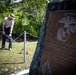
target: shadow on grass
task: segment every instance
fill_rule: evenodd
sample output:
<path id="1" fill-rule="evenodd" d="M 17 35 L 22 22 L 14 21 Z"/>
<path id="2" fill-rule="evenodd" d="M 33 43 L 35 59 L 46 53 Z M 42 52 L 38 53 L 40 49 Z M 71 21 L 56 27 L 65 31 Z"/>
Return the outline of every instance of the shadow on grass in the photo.
<path id="1" fill-rule="evenodd" d="M 3 53 L 1 52 L 5 53 L 7 53 L 3 51 L 11 51 L 7 48 L 3 48 L 5 49 L 0 48 L 0 53 Z"/>
<path id="2" fill-rule="evenodd" d="M 7 63 L 2 63 L 3 65 L 8 64 L 24 64 L 24 62 L 5 62 Z"/>
<path id="3" fill-rule="evenodd" d="M 2 48 L 4 49 L 0 48 L 0 51 L 5 50 L 10 50 L 7 48 Z"/>
<path id="4" fill-rule="evenodd" d="M 1 50 L 0 50 L 1 53 L 3 51 Z"/>

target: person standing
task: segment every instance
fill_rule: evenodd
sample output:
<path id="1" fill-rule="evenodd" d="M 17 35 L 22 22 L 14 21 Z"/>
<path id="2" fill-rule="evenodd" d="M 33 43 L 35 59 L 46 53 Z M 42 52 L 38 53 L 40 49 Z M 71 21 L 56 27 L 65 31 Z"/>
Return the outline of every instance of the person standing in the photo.
<path id="1" fill-rule="evenodd" d="M 5 48 L 5 45 L 6 39 L 8 35 L 9 43 L 9 49 L 11 52 L 12 48 L 12 32 L 14 25 L 14 21 L 15 17 L 14 14 L 10 14 L 9 17 L 5 17 L 2 24 L 2 49 Z M 6 36 L 6 35 L 7 35 L 7 36 Z"/>

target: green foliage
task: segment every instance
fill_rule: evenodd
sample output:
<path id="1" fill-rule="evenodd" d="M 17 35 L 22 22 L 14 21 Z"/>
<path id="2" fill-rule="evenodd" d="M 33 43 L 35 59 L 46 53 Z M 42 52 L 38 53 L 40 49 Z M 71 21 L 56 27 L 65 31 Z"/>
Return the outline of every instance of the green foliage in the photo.
<path id="1" fill-rule="evenodd" d="M 13 12 L 13 8 L 9 6 L 8 7 L 2 3 L 0 3 L 0 13 L 2 13 Z"/>
<path id="2" fill-rule="evenodd" d="M 6 6 L 2 3 L 0 3 L 0 13 L 2 13 L 6 11 Z"/>
<path id="3" fill-rule="evenodd" d="M 11 2 L 11 0 L 5 0 L 5 2 L 4 2 L 6 6 L 9 6 Z"/>
<path id="4" fill-rule="evenodd" d="M 5 18 L 3 17 L 9 17 L 7 16 L 11 13 L 13 13 L 13 8 L 9 6 L 8 7 L 4 4 L 0 2 L 0 27 L 1 27 L 3 19 Z"/>
<path id="5" fill-rule="evenodd" d="M 26 31 L 35 36 L 39 36 L 40 30 L 40 28 L 42 24 L 44 17 L 45 12 L 46 10 L 47 4 L 47 0 L 31 0 L 33 1 L 27 0 L 22 0 L 22 2 L 20 3 L 16 3 L 12 5 L 7 5 L 9 6 L 3 5 L 1 8 L 5 7 L 3 8 L 7 10 L 3 10 L 1 9 L 3 13 L 0 15 L 0 20 L 1 20 L 6 16 L 10 14 L 8 13 L 14 13 L 16 18 L 15 21 L 14 29 L 13 30 L 13 34 L 17 35 L 18 36 L 25 31 Z"/>

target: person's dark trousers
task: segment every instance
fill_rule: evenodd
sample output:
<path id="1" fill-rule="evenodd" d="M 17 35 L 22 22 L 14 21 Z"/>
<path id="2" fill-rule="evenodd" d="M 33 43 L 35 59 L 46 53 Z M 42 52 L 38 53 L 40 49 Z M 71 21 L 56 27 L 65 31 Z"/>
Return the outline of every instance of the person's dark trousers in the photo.
<path id="1" fill-rule="evenodd" d="M 6 47 L 5 46 L 6 40 L 7 37 L 9 40 L 9 48 L 12 48 L 12 37 L 13 36 L 9 36 L 10 33 L 10 27 L 8 28 L 4 28 L 5 34 L 6 35 L 2 35 L 2 48 Z M 8 35 L 9 37 L 5 36 Z"/>
<path id="2" fill-rule="evenodd" d="M 1 27 L 0 29 L 0 33 L 2 31 Z"/>

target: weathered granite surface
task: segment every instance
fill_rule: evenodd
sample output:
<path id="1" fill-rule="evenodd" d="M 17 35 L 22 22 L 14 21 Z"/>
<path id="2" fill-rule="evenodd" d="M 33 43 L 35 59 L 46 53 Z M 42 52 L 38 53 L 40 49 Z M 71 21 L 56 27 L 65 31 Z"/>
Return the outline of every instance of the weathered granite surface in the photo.
<path id="1" fill-rule="evenodd" d="M 63 1 L 54 3 L 52 2 L 48 4 L 48 10 L 52 11 L 65 10 L 76 10 L 76 1 L 70 0 L 66 1 Z"/>
<path id="2" fill-rule="evenodd" d="M 40 37 L 39 37 L 38 44 L 37 44 L 36 50 L 32 60 L 33 59 L 30 66 L 30 72 L 29 72 L 29 75 L 50 75 L 53 74 L 53 75 L 57 75 L 58 74 L 58 75 L 63 73 L 64 74 L 64 72 L 66 72 L 66 70 L 69 71 L 67 73 L 74 70 L 75 71 L 76 67 L 75 67 L 76 64 L 75 63 L 74 61 L 76 60 L 75 58 L 73 58 L 76 55 L 74 53 L 76 53 L 75 49 L 76 51 L 75 44 L 76 42 L 74 42 L 74 39 L 73 42 L 71 41 L 70 42 L 72 42 L 72 44 L 74 45 L 74 47 L 67 44 L 64 44 L 64 43 L 58 43 L 57 42 L 55 43 L 55 40 L 57 41 L 56 39 L 53 39 L 53 37 L 55 38 L 54 36 L 50 36 L 51 34 L 50 34 L 51 32 L 49 32 L 53 26 L 50 28 L 50 27 L 48 27 L 49 30 L 46 31 L 47 25 L 48 24 L 48 17 L 49 17 L 49 15 L 48 15 L 49 12 L 55 12 L 55 11 L 58 11 L 63 13 L 63 10 L 64 12 L 68 12 L 69 11 L 69 12 L 74 12 L 74 13 L 76 12 L 76 5 L 75 4 L 76 4 L 76 1 L 73 0 L 70 0 L 68 1 L 68 0 L 67 1 L 66 0 L 58 3 L 50 3 L 48 4 L 47 11 L 46 11 L 46 15 L 40 31 Z M 46 50 L 50 51 L 50 46 L 52 50 L 51 50 L 53 52 L 54 51 L 54 54 L 55 56 L 53 56 L 53 54 L 49 52 L 46 52 Z M 69 49 L 67 50 L 67 48 L 69 48 L 69 46 L 70 46 L 70 49 L 73 49 L 72 55 L 71 52 L 68 53 Z M 56 29 L 55 30 L 52 29 L 53 31 L 52 32 L 54 33 L 52 35 L 55 33 L 56 34 L 56 33 L 54 32 Z M 46 37 L 46 34 L 48 34 L 49 33 L 49 36 Z M 58 52 L 56 51 L 56 48 L 60 48 L 58 49 Z M 44 67 L 42 68 L 42 65 L 45 64 Z M 64 66 L 64 67 L 62 65 L 64 65 L 67 64 L 67 66 Z M 61 70 L 60 72 L 57 73 L 57 71 Z M 72 56 L 71 56 L 71 58 L 70 57 L 69 54 L 71 54 Z M 61 58 L 60 55 L 57 55 L 57 54 L 61 54 Z M 75 36 L 76 33 L 72 35 Z M 68 65 L 67 62 L 70 61 Z M 73 65 L 70 66 L 70 64 L 72 64 L 73 63 Z M 53 45 L 56 44 L 56 47 Z M 47 49 L 49 45 L 49 49 Z M 69 57 L 66 59 L 65 57 Z M 49 60 L 50 58 L 52 58 L 51 60 Z M 59 70 L 57 70 L 59 66 Z M 56 25 L 56 24 L 53 24 L 53 25 Z M 60 44 L 62 47 L 60 47 Z M 56 63 L 59 63 L 59 64 L 56 64 Z M 62 65 L 59 65 L 59 64 L 62 64 Z M 69 70 L 69 68 L 72 68 Z M 43 70 L 43 73 L 42 73 L 42 70 Z M 48 59 L 49 61 L 46 60 Z M 46 40 L 48 40 L 47 42 Z M 75 43 L 73 44 L 73 42 Z M 51 56 L 53 56 L 53 57 L 51 57 Z M 63 59 L 62 61 L 61 59 Z M 71 60 L 73 60 L 73 62 Z M 55 74 L 54 72 L 56 72 Z M 60 73 L 61 71 L 62 73 Z M 73 72 L 71 72 L 72 74 Z M 50 18 L 51 18 L 51 15 Z M 72 51 L 72 50 L 69 50 Z M 66 63 L 65 60 L 66 60 Z M 55 23 L 55 22 L 53 21 Z M 49 41 L 49 40 L 51 40 Z M 50 43 L 48 44 L 48 43 Z M 52 47 L 54 47 L 52 48 Z M 66 47 L 64 48 L 64 47 Z M 63 51 L 61 52 L 61 51 Z M 56 55 L 55 54 L 56 53 Z M 43 57 L 42 56 L 43 55 Z M 50 55 L 52 55 L 50 56 Z M 72 59 L 70 60 L 70 59 Z M 69 60 L 67 61 L 67 60 Z M 46 63 L 45 62 L 46 61 Z M 54 61 L 52 62 L 52 61 Z M 72 62 L 70 63 L 70 62 Z M 45 68 L 47 68 L 45 69 Z M 44 71 L 46 71 L 44 72 Z M 55 16 L 56 17 L 56 16 Z M 58 17 L 58 16 L 57 17 Z M 63 17 L 63 16 L 62 16 Z M 50 23 L 51 24 L 51 23 Z M 54 27 L 55 27 L 55 26 Z M 56 26 L 57 27 L 57 26 Z M 50 37 L 49 36 L 50 36 Z M 46 38 L 45 37 L 46 37 Z M 73 38 L 73 37 L 72 37 Z M 51 38 L 51 39 L 50 38 Z M 75 38 L 74 38 L 75 39 Z M 46 47 L 45 47 L 46 46 Z M 64 47 L 63 47 L 64 46 Z M 66 48 L 66 49 L 65 48 Z M 67 51 L 66 51 L 67 50 Z M 45 52 L 44 52 L 45 51 Z M 43 54 L 44 53 L 44 54 Z M 68 55 L 68 56 L 67 56 Z M 74 56 L 73 56 L 74 55 Z M 72 57 L 73 56 L 73 57 Z M 60 59 L 59 59 L 60 58 Z M 53 59 L 54 59 L 54 60 Z M 59 61 L 60 61 L 60 62 Z M 53 63 L 54 62 L 54 63 Z M 57 67 L 56 67 L 57 66 Z M 69 67 L 68 67 L 69 66 Z M 61 68 L 60 67 L 61 67 Z M 62 67 L 63 67 L 63 68 Z M 74 69 L 75 68 L 75 69 Z M 68 69 L 68 70 L 67 70 Z M 48 71 L 49 70 L 49 71 Z M 56 71 L 55 71 L 56 70 Z M 59 74 L 58 74 L 59 73 Z M 66 74 L 65 74 L 66 75 Z M 68 75 L 68 74 L 67 75 Z"/>
<path id="3" fill-rule="evenodd" d="M 66 12 L 68 13 L 64 12 L 53 12 L 49 11 L 48 14 L 49 14 L 48 17 L 48 21 L 47 25 L 46 32 L 45 40 L 43 50 L 41 61 L 40 67 L 39 69 L 40 71 L 39 70 L 39 75 L 73 75 L 73 72 L 76 75 L 76 13 L 70 12 L 72 13 L 68 12 L 70 13 Z"/>

